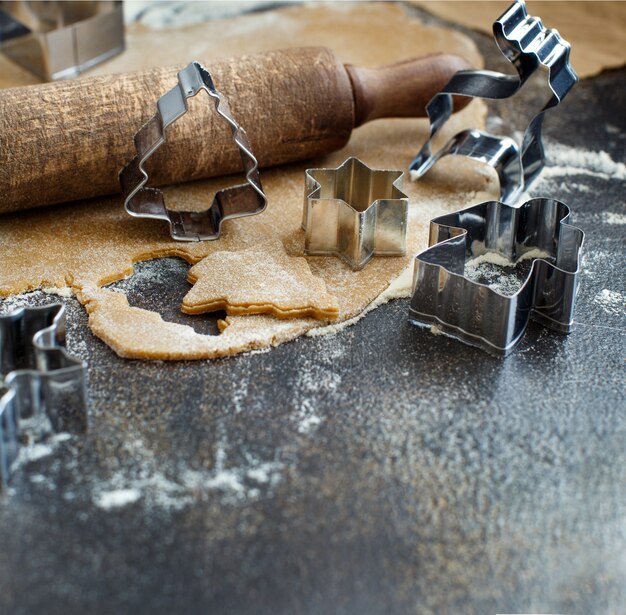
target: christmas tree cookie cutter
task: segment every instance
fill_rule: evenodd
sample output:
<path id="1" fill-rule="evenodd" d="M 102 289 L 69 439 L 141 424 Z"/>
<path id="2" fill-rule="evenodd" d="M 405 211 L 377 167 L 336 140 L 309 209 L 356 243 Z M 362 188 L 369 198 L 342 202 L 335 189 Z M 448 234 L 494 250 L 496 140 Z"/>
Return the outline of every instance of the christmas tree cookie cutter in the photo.
<path id="1" fill-rule="evenodd" d="M 166 220 L 169 224 L 171 236 L 174 240 L 187 241 L 214 240 L 219 238 L 222 223 L 226 220 L 258 214 L 266 208 L 267 200 L 261 184 L 257 160 L 252 152 L 245 131 L 233 117 L 227 100 L 216 88 L 210 72 L 198 62 L 193 62 L 178 73 L 178 84 L 157 100 L 157 112 L 137 133 L 134 138 L 137 155 L 121 170 L 120 179 L 126 211 L 134 217 Z M 146 186 L 148 178 L 144 163 L 165 143 L 165 129 L 188 111 L 187 99 L 196 95 L 203 89 L 214 102 L 216 111 L 230 126 L 235 144 L 239 150 L 247 183 L 225 188 L 216 192 L 211 206 L 206 211 L 178 211 L 167 207 L 161 189 Z"/>

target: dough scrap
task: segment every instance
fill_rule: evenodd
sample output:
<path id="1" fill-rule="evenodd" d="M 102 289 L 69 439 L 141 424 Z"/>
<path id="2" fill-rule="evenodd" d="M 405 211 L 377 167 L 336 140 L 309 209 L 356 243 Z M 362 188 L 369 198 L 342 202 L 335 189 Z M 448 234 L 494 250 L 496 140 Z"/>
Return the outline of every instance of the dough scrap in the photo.
<path id="1" fill-rule="evenodd" d="M 571 45 L 570 59 L 575 70 L 581 78 L 591 77 L 607 69 L 620 67 L 626 64 L 626 47 L 624 43 L 624 32 L 626 32 L 626 2 L 595 0 L 563 3 L 552 0 L 529 0 L 527 4 L 529 14 L 540 17 L 546 28 L 555 28 Z M 429 0 L 413 0 L 413 3 L 438 17 L 492 35 L 492 23 L 510 6 L 511 0 L 468 1 L 450 0 L 445 2 Z M 495 48 L 494 42 L 494 53 L 499 53 Z"/>
<path id="2" fill-rule="evenodd" d="M 197 334 L 191 327 L 163 321 L 158 313 L 130 306 L 125 295 L 101 286 L 131 274 L 133 262 L 175 255 L 193 264 L 218 251 L 241 251 L 270 240 L 280 241 L 290 256 L 303 257 L 304 234 L 301 228 L 305 168 L 338 167 L 349 155 L 357 156 L 372 168 L 405 169 L 428 134 L 427 119 L 375 120 L 355 130 L 346 149 L 319 159 L 262 171 L 262 180 L 269 202 L 264 214 L 228 221 L 218 241 L 193 243 L 172 241 L 163 222 L 130 218 L 118 196 L 0 216 L 0 296 L 42 287 L 71 287 L 88 311 L 91 330 L 122 357 L 161 360 L 210 359 L 276 345 L 325 326 L 313 318 L 278 319 L 268 315 L 227 316 L 220 336 Z M 128 51 L 93 72 L 130 70 L 175 63 L 185 65 L 191 56 L 203 59 L 299 45 L 327 45 L 333 47 L 344 62 L 374 66 L 435 52 L 458 53 L 479 68 L 483 63 L 473 42 L 462 34 L 443 28 L 429 27 L 407 17 L 402 7 L 394 4 L 362 3 L 331 5 L 305 5 L 203 24 L 182 30 L 152 31 L 131 24 L 127 37 Z M 326 283 L 327 292 L 337 298 L 340 323 L 359 317 L 412 262 L 414 254 L 427 247 L 429 221 L 434 216 L 498 196 L 497 175 L 483 165 L 450 157 L 439 162 L 422 181 L 403 184 L 410 201 L 406 257 L 374 257 L 363 270 L 355 272 L 335 257 L 306 257 L 312 273 Z M 214 191 L 234 183 L 229 177 L 164 188 L 167 203 L 185 209 L 207 209 L 211 203 Z M 463 128 L 485 126 L 486 106 L 476 100 L 449 121 L 440 135 L 440 145 Z M 7 86 L 1 66 L 7 60 L 0 55 L 0 82 Z"/>
<path id="3" fill-rule="evenodd" d="M 275 241 L 268 241 L 249 249 L 235 252 L 220 251 L 206 257 L 188 271 L 188 279 L 194 286 L 183 299 L 182 312 L 189 314 L 198 314 L 220 310 L 225 310 L 229 315 L 270 314 L 278 318 L 314 318 L 320 320 L 335 320 L 339 314 L 337 299 L 328 293 L 324 280 L 312 273 L 306 258 L 287 255 L 282 243 Z"/>
<path id="4" fill-rule="evenodd" d="M 176 360 L 215 359 L 239 353 L 278 345 L 301 335 L 304 321 L 311 327 L 319 326 L 319 321 L 308 319 L 281 320 L 268 316 L 228 317 L 220 323 L 221 335 L 215 336 L 198 334 L 189 326 L 164 321 L 158 313 L 129 305 L 126 296 L 122 293 L 88 284 L 76 293 L 89 314 L 89 323 L 91 330 L 121 357 L 157 360 Z"/>

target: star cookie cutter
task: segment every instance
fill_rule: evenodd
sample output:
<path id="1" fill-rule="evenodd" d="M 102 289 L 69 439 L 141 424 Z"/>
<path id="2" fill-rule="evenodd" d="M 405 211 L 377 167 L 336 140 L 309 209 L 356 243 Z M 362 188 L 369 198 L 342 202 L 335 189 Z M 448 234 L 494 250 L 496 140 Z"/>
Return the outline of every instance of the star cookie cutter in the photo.
<path id="1" fill-rule="evenodd" d="M 579 79 L 569 62 L 570 44 L 554 29 L 546 29 L 538 17 L 529 16 L 523 0 L 516 0 L 493 25 L 494 39 L 503 54 L 513 65 L 519 75 L 510 75 L 482 70 L 457 72 L 443 89 L 433 97 L 426 107 L 430 123 L 430 136 L 409 167 L 412 179 L 419 179 L 442 157 L 448 155 L 460 155 L 486 163 L 495 169 L 500 179 L 501 200 L 513 204 L 534 180 L 543 168 L 545 156 L 542 141 L 542 128 L 545 112 L 558 105 Z M 436 153 L 432 152 L 432 141 L 453 112 L 453 95 L 491 99 L 505 99 L 514 95 L 535 71 L 541 68 L 547 70 L 550 95 L 540 112 L 532 119 L 524 134 L 521 147 L 511 138 L 492 135 L 475 129 L 461 131 Z"/>
<path id="2" fill-rule="evenodd" d="M 305 231 L 305 255 L 338 256 L 355 270 L 363 268 L 373 255 L 386 256 L 402 256 L 406 254 L 406 238 L 408 207 L 408 197 L 401 190 L 404 173 L 397 170 L 382 170 L 372 169 L 355 157 L 350 157 L 336 169 L 321 168 L 305 170 L 305 194 L 302 227 Z"/>
<path id="3" fill-rule="evenodd" d="M 233 117 L 227 99 L 216 89 L 211 74 L 199 62 L 193 62 L 178 73 L 178 84 L 157 100 L 157 113 L 139 130 L 134 139 L 137 154 L 120 173 L 120 180 L 127 213 L 135 217 L 166 220 L 170 226 L 170 232 L 173 239 L 183 241 L 216 240 L 219 236 L 223 220 L 255 215 L 265 210 L 267 201 L 260 179 L 257 161 L 251 150 L 246 133 Z M 239 149 L 247 183 L 233 186 L 217 191 L 210 207 L 204 211 L 175 211 L 167 207 L 161 190 L 145 186 L 149 178 L 144 166 L 149 157 L 165 143 L 165 129 L 188 111 L 187 99 L 198 94 L 202 89 L 214 100 L 216 112 L 230 125 L 234 142 Z"/>
<path id="4" fill-rule="evenodd" d="M 22 308 L 0 316 L 0 374 L 7 374 L 0 386 L 7 391 L 0 398 L 0 491 L 6 487 L 12 465 L 19 452 L 22 428 L 28 423 L 33 425 L 44 435 L 51 430 L 81 433 L 87 429 L 87 366 L 85 362 L 69 355 L 65 349 L 65 307 L 61 304 L 51 304 L 46 306 Z"/>
<path id="5" fill-rule="evenodd" d="M 568 224 L 570 210 L 563 202 L 547 198 L 534 198 L 517 207 L 494 201 L 486 202 L 452 214 L 443 215 L 432 220 L 430 226 L 429 249 L 416 256 L 410 314 L 410 321 L 417 325 L 438 327 L 445 334 L 499 356 L 507 356 L 520 340 L 530 319 L 564 335 L 572 330 L 576 295 L 579 282 L 580 256 L 584 238 L 583 231 Z M 465 276 L 467 261 L 481 255 L 495 254 L 513 264 L 524 259 L 531 259 L 531 267 L 525 281 L 514 294 L 506 295 Z"/>

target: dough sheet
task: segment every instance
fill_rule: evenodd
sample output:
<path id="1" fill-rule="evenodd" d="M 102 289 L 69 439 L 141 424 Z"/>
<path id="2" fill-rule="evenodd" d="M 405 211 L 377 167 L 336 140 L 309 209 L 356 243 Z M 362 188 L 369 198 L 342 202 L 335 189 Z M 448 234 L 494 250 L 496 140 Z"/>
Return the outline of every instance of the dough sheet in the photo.
<path id="1" fill-rule="evenodd" d="M 277 306 L 279 299 L 268 301 L 268 293 L 253 294 L 231 286 L 220 290 L 204 287 L 224 253 L 233 253 L 241 268 L 233 278 L 280 280 L 286 268 L 294 273 L 303 258 L 304 234 L 301 228 L 305 168 L 337 167 L 349 156 L 356 156 L 372 168 L 405 169 L 428 133 L 427 119 L 378 120 L 355 130 L 346 148 L 320 159 L 262 171 L 262 181 L 268 197 L 268 207 L 264 214 L 225 222 L 221 239 L 211 242 L 185 243 L 171 241 L 165 222 L 133 219 L 125 213 L 120 195 L 0 217 L 0 296 L 42 287 L 71 287 L 88 311 L 91 330 L 122 357 L 150 359 L 208 359 L 275 345 L 325 326 L 315 318 L 277 318 L 271 315 L 228 315 L 218 336 L 197 334 L 192 327 L 163 321 L 158 313 L 130 306 L 124 294 L 103 286 L 132 274 L 133 262 L 175 255 L 194 265 L 191 274 L 197 285 L 186 298 L 188 305 L 202 308 L 228 293 L 234 304 Z M 233 55 L 280 47 L 323 44 L 333 47 L 344 62 L 373 66 L 436 52 L 454 52 L 466 57 L 474 66 L 481 67 L 481 59 L 471 39 L 445 28 L 426 27 L 395 4 L 345 4 L 300 6 L 198 25 L 185 30 L 151 31 L 139 26 L 130 28 L 126 53 L 97 69 L 101 72 L 139 69 L 162 64 L 185 64 L 191 59 Z M 452 158 L 441 161 L 420 183 L 403 182 L 410 202 L 407 257 L 374 257 L 363 270 L 355 272 L 336 257 L 306 257 L 307 269 L 297 274 L 299 282 L 310 285 L 311 294 L 298 306 L 335 307 L 339 323 L 360 316 L 412 262 L 414 254 L 427 246 L 429 220 L 436 215 L 496 197 L 498 191 L 496 174 L 470 161 Z M 207 209 L 216 190 L 241 179 L 229 177 L 164 188 L 167 203 L 185 209 Z M 485 105 L 476 100 L 449 122 L 440 138 L 442 142 L 463 128 L 485 126 Z M 264 257 L 266 244 L 282 245 L 286 255 L 278 259 Z M 408 295 L 408 286 L 394 296 Z M 294 259 L 294 265 L 286 265 L 285 257 Z M 208 265 L 198 264 L 208 256 Z"/>
<path id="2" fill-rule="evenodd" d="M 546 28 L 555 28 L 572 46 L 570 59 L 579 77 L 584 78 L 594 76 L 607 69 L 616 68 L 626 64 L 626 47 L 625 43 L 626 23 L 626 2 L 620 1 L 589 0 L 585 1 L 563 2 L 552 0 L 528 0 L 527 5 L 529 14 L 540 17 Z M 441 18 L 492 35 L 492 23 L 511 5 L 511 0 L 450 1 L 414 0 L 414 4 Z"/>

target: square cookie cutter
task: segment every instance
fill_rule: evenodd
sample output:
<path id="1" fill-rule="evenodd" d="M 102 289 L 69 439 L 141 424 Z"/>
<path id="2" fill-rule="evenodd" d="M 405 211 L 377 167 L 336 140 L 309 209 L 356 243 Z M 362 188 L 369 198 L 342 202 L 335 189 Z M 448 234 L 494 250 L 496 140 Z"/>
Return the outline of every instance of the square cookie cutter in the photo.
<path id="1" fill-rule="evenodd" d="M 408 198 L 401 189 L 404 174 L 400 171 L 372 169 L 355 157 L 350 157 L 337 168 L 308 169 L 305 173 L 305 194 L 302 227 L 305 232 L 305 246 L 304 251 L 306 255 L 337 256 L 355 270 L 362 269 L 374 255 L 385 256 L 402 256 L 406 254 L 406 239 L 408 208 Z"/>
<path id="2" fill-rule="evenodd" d="M 35 427 L 41 437 L 50 431 L 80 433 L 87 429 L 87 366 L 85 362 L 69 355 L 65 348 L 65 307 L 61 304 L 51 304 L 46 306 L 22 308 L 0 316 L 0 375 L 6 374 L 3 382 L 0 378 L 0 389 L 6 389 L 0 400 L 0 492 L 6 487 L 12 465 L 19 453 L 22 429 L 27 422 Z"/>
<path id="3" fill-rule="evenodd" d="M 28 0 L 0 1 L 0 50 L 16 62 L 43 79 L 49 81 L 73 78 L 125 50 L 123 8 L 122 0 L 77 0 L 73 1 L 51 0 L 36 1 Z"/>
<path id="4" fill-rule="evenodd" d="M 499 356 L 507 356 L 521 340 L 530 318 L 559 333 L 569 333 L 573 327 L 573 316 L 580 272 L 580 256 L 585 234 L 581 230 L 568 224 L 570 210 L 564 203 L 550 198 L 536 198 L 516 207 L 493 201 L 480 204 L 455 213 L 438 217 L 431 221 L 429 242 L 431 247 L 416 257 L 409 318 L 413 324 L 424 326 L 436 325 L 445 334 Z M 524 259 L 532 259 L 530 271 L 525 281 L 515 293 L 509 296 L 465 276 L 465 267 L 468 260 L 477 256 L 492 253 L 499 255 L 513 264 Z"/>

